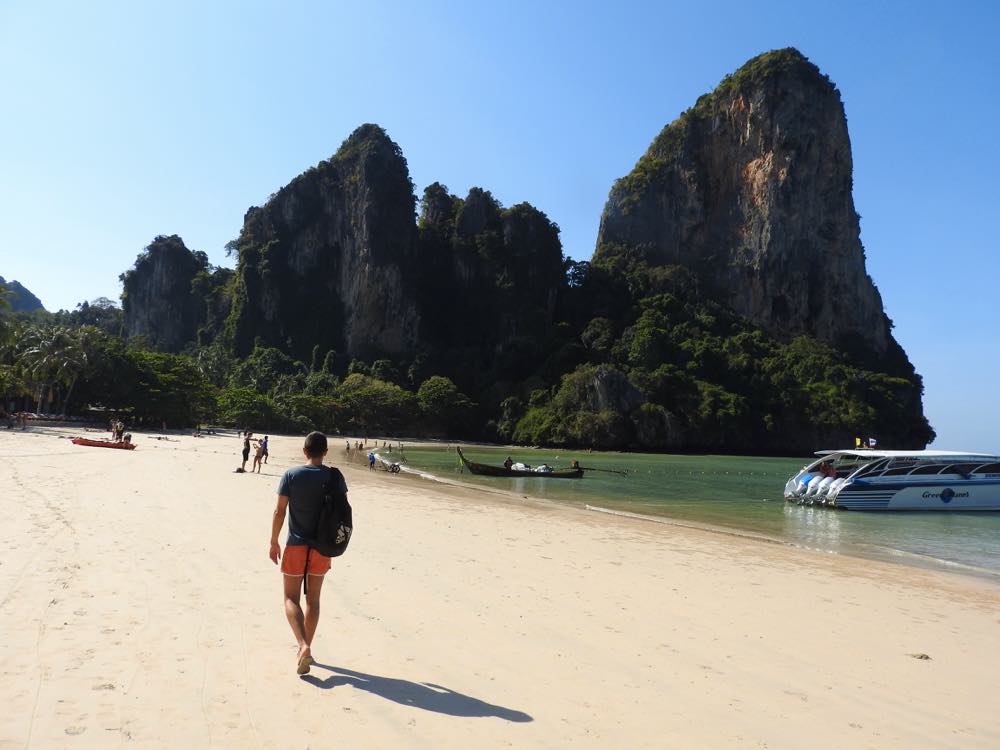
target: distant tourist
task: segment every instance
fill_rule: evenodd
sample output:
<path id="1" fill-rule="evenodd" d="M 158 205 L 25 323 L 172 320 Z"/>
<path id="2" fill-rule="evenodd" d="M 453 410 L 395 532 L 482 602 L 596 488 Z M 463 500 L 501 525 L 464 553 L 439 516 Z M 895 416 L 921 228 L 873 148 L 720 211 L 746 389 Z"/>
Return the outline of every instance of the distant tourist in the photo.
<path id="1" fill-rule="evenodd" d="M 245 465 L 249 458 L 251 446 L 251 439 L 252 433 L 246 430 L 243 434 L 242 463 L 240 469 L 241 472 L 245 472 Z"/>
<path id="2" fill-rule="evenodd" d="M 254 450 L 254 455 L 252 464 L 251 473 L 260 473 L 263 456 L 263 442 L 258 440 L 259 441 L 254 441 L 256 444 Z"/>
<path id="3" fill-rule="evenodd" d="M 370 451 L 368 454 L 368 459 L 370 472 L 375 470 L 376 457 L 374 452 Z"/>
<path id="4" fill-rule="evenodd" d="M 512 467 L 514 462 L 510 456 L 509 455 L 503 463 L 504 468 L 508 469 L 509 471 Z"/>
<path id="5" fill-rule="evenodd" d="M 269 436 L 265 435 L 262 442 L 262 451 L 263 463 L 267 464 L 268 460 L 269 452 L 268 448 Z"/>

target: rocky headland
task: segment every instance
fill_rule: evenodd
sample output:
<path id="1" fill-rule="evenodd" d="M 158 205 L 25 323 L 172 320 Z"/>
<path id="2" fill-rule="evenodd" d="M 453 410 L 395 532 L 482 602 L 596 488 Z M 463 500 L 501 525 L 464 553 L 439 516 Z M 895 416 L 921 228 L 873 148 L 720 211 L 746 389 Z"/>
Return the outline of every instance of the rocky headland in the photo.
<path id="1" fill-rule="evenodd" d="M 842 101 L 835 85 L 796 49 L 783 49 L 754 58 L 662 130 L 631 172 L 615 183 L 601 218 L 596 258 L 624 246 L 655 267 L 677 265 L 697 270 L 715 299 L 778 337 L 805 334 L 848 350 L 863 342 L 876 354 L 898 353 L 878 291 L 866 270 L 858 217 L 853 201 L 851 147 Z"/>
<path id="2" fill-rule="evenodd" d="M 158 238 L 123 277 L 127 332 L 167 351 L 213 344 L 239 359 L 269 349 L 310 372 L 319 365 L 333 378 L 362 373 L 413 391 L 430 376 L 445 376 L 472 399 L 461 430 L 470 436 L 531 443 L 643 449 L 786 451 L 806 445 L 844 444 L 858 434 L 878 434 L 897 447 L 922 446 L 934 435 L 921 411 L 921 380 L 894 338 L 877 289 L 867 272 L 852 191 L 852 155 L 843 104 L 835 85 L 796 49 L 782 49 L 752 59 L 662 130 L 631 171 L 612 185 L 592 260 L 577 263 L 563 257 L 557 226 L 541 211 L 525 202 L 505 209 L 485 188 L 473 187 L 461 198 L 437 182 L 425 188 L 418 208 L 405 157 L 380 126 L 364 124 L 348 137 L 335 154 L 282 187 L 262 206 L 248 210 L 238 240 L 236 273 L 213 268 L 176 238 Z"/>

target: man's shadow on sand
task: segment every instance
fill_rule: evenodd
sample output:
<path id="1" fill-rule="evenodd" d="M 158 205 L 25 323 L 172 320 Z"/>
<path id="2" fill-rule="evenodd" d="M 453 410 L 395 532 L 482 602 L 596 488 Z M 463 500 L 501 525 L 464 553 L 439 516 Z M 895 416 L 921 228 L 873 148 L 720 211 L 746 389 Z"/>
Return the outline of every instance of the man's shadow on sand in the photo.
<path id="1" fill-rule="evenodd" d="M 533 717 L 525 713 L 485 702 L 431 683 L 418 683 L 406 680 L 376 676 L 316 662 L 312 665 L 314 670 L 318 668 L 330 671 L 332 675 L 322 680 L 313 674 L 303 675 L 301 679 L 321 689 L 330 689 L 340 686 L 347 685 L 404 705 L 458 717 L 493 717 L 520 723 L 533 721 Z"/>

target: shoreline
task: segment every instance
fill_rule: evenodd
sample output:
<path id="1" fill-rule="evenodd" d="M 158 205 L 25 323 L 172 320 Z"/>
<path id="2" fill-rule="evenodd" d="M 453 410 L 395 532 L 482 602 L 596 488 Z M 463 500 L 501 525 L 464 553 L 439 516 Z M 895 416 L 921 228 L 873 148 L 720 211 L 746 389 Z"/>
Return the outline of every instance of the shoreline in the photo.
<path id="1" fill-rule="evenodd" d="M 525 494 L 517 491 L 463 481 L 452 476 L 442 476 L 429 471 L 408 467 L 404 464 L 400 475 L 434 483 L 440 487 L 455 486 L 471 493 L 485 493 L 515 501 L 529 501 L 542 506 L 552 506 L 631 519 L 637 522 L 659 524 L 672 527 L 694 529 L 764 543 L 780 545 L 814 554 L 839 556 L 849 559 L 880 562 L 923 570 L 929 570 L 965 576 L 1000 584 L 1000 571 L 971 564 L 887 546 L 876 546 L 847 543 L 835 548 L 811 545 L 759 531 L 671 516 L 668 509 L 661 515 L 603 507 L 587 502 L 582 505 L 577 505 L 561 500 Z M 410 444 L 450 447 L 456 444 L 452 442 L 421 442 L 413 440 Z M 848 511 L 820 508 L 821 513 L 843 513 Z M 476 443 L 470 447 L 499 447 Z"/>
<path id="2" fill-rule="evenodd" d="M 558 509 L 630 519 L 637 523 L 657 524 L 674 528 L 683 528 L 738 538 L 753 542 L 778 545 L 809 554 L 840 557 L 850 560 L 868 561 L 971 578 L 1000 586 L 1000 571 L 886 546 L 868 552 L 857 545 L 845 545 L 836 549 L 813 546 L 758 531 L 665 515 L 656 515 L 597 506 L 590 503 L 576 505 L 560 500 L 522 493 L 518 491 L 467 482 L 457 478 L 409 467 L 404 464 L 399 476 L 432 483 L 428 490 L 464 494 L 466 501 L 479 493 L 519 504 L 530 503 L 538 507 Z M 405 445 L 450 448 L 459 444 L 470 447 L 540 450 L 534 447 L 481 443 L 465 443 L 447 440 L 407 438 L 401 439 L 369 438 L 370 443 L 386 442 Z M 350 441 L 352 445 L 363 438 L 348 436 L 327 436 L 330 443 L 329 461 L 369 474 L 366 462 L 355 461 L 356 451 L 352 449 L 350 460 L 345 462 L 343 446 L 337 444 Z M 51 434 L 66 438 L 81 427 L 87 432 L 109 432 L 105 427 L 62 423 L 53 425 L 32 425 L 36 434 Z M 190 430 L 171 430 L 133 433 L 136 439 L 170 442 L 193 436 Z M 213 428 L 214 433 L 202 433 L 201 438 L 238 440 L 239 431 L 235 428 Z M 273 433 L 272 440 L 302 440 L 301 436 Z M 717 454 L 663 454 L 713 458 Z M 364 447 L 364 454 L 371 448 L 379 454 L 379 446 Z M 847 512 L 820 508 L 823 513 Z M 391 459 L 396 456 L 390 453 L 381 457 Z M 626 455 L 628 452 L 601 452 Z M 386 473 L 379 469 L 376 474 Z"/>
<path id="3" fill-rule="evenodd" d="M 71 445 L 65 430 L 0 435 L 3 525 L 0 529 L 0 683 L 0 747 L 100 746 L 127 742 L 138 747 L 326 746 L 335 741 L 366 747 L 756 747 L 796 749 L 817 736 L 832 747 L 997 747 L 1000 741 L 995 699 L 1000 683 L 989 655 L 1000 648 L 1000 586 L 974 577 L 812 552 L 703 529 L 650 523 L 562 505 L 407 479 L 329 457 L 346 474 L 356 527 L 352 545 L 327 578 L 311 674 L 294 675 L 296 649 L 280 606 L 280 575 L 266 556 L 277 478 L 301 459 L 301 437 L 271 436 L 271 458 L 260 475 L 238 474 L 240 442 L 235 436 L 184 437 L 133 432 L 138 450 L 120 451 Z"/>

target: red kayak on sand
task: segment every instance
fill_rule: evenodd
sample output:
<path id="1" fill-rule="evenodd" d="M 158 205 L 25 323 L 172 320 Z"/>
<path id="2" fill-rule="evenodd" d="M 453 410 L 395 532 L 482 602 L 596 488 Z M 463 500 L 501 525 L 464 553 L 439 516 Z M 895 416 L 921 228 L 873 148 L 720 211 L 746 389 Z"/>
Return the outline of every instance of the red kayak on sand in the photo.
<path id="1" fill-rule="evenodd" d="M 98 440 L 93 440 L 85 438 L 77 437 L 72 439 L 72 443 L 85 446 L 111 448 L 132 450 L 137 446 L 133 443 L 118 442 Z"/>

